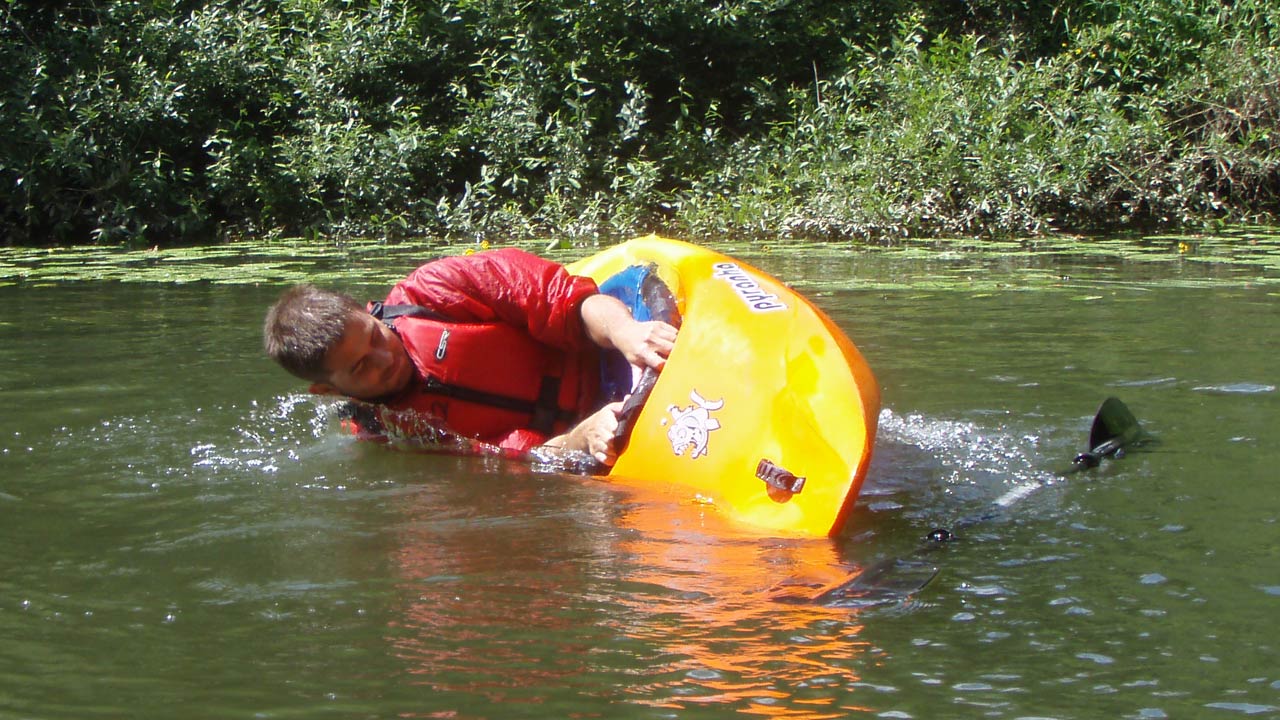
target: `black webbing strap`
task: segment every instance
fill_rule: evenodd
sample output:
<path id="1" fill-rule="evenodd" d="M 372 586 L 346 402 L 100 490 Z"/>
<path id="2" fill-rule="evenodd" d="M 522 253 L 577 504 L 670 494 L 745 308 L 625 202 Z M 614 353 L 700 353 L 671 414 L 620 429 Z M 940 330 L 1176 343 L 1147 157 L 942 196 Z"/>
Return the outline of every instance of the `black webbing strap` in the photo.
<path id="1" fill-rule="evenodd" d="M 369 312 L 374 317 L 388 324 L 395 319 L 401 317 L 415 317 L 435 320 L 443 322 L 453 322 L 439 312 L 423 306 L 412 304 L 385 305 L 381 302 L 372 302 Z"/>
<path id="2" fill-rule="evenodd" d="M 442 382 L 436 378 L 428 376 L 423 386 L 425 392 L 447 397 L 461 401 L 474 403 L 530 415 L 532 420 L 529 428 L 547 435 L 552 432 L 557 421 L 572 422 L 575 418 L 573 413 L 560 409 L 556 403 L 560 382 L 559 378 L 548 376 L 543 377 L 538 399 L 533 401 L 482 391 Z"/>
<path id="3" fill-rule="evenodd" d="M 543 376 L 539 390 L 539 394 L 533 414 L 532 429 L 545 435 L 551 434 L 558 419 L 568 423 L 575 419 L 572 414 L 561 411 L 558 404 L 558 400 L 561 382 L 559 377 L 549 376 Z"/>

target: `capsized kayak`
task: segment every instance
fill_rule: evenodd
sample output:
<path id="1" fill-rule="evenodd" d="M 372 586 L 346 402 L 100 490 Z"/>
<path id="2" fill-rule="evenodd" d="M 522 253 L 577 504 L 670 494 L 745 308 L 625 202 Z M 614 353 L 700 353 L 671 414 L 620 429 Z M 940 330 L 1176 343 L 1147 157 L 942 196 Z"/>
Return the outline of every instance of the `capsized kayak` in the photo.
<path id="1" fill-rule="evenodd" d="M 628 442 L 608 476 L 623 483 L 674 485 L 740 523 L 773 532 L 815 536 L 839 534 L 859 494 L 872 453 L 880 402 L 876 377 L 849 338 L 820 310 L 776 279 L 750 265 L 706 248 L 653 235 L 619 244 L 568 266 L 570 271 L 602 282 L 631 267 L 649 267 L 672 293 L 682 322 L 675 347 L 634 422 Z"/>

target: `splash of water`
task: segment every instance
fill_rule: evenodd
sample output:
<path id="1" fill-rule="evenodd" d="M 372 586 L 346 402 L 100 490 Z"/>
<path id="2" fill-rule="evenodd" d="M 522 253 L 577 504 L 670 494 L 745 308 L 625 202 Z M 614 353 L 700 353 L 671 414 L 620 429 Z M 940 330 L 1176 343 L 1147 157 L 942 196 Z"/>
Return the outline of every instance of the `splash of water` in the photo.
<path id="1" fill-rule="evenodd" d="M 925 454 L 908 471 L 916 476 L 910 482 L 942 487 L 945 493 L 991 502 L 1002 507 L 1011 506 L 1043 487 L 1053 484 L 1059 480 L 1057 475 L 1038 466 L 1043 464 L 1040 455 L 1044 440 L 1041 434 L 1023 431 L 1004 425 L 985 427 L 974 422 L 932 418 L 916 413 L 899 415 L 886 407 L 879 416 L 880 444 L 904 446 Z"/>

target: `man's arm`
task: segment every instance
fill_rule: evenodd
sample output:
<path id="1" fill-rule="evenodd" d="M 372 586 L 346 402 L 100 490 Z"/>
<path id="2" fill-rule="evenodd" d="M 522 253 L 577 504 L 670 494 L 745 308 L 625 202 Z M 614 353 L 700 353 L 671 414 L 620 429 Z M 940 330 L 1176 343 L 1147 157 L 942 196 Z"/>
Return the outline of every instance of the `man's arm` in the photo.
<path id="1" fill-rule="evenodd" d="M 588 340 L 578 308 L 585 299 L 597 292 L 596 283 L 591 278 L 570 275 L 563 266 L 514 247 L 462 256 L 445 257 L 423 265 L 391 290 L 384 302 L 388 304 L 408 303 L 426 306 L 457 322 L 502 322 L 525 330 L 538 341 L 556 348 L 573 351 L 586 349 Z"/>
<path id="2" fill-rule="evenodd" d="M 677 333 L 676 328 L 665 322 L 658 321 L 637 322 L 623 303 L 611 296 L 594 293 L 582 301 L 580 312 L 587 335 L 595 344 L 603 348 L 619 350 L 632 365 L 640 368 L 649 367 L 660 370 L 673 348 Z"/>
<path id="3" fill-rule="evenodd" d="M 673 348 L 677 333 L 676 328 L 662 321 L 637 322 L 622 302 L 610 296 L 595 293 L 583 300 L 580 309 L 584 327 L 589 338 L 602 348 L 619 350 L 632 365 L 660 370 Z M 612 466 L 617 457 L 613 439 L 618 427 L 622 401 L 610 404 L 583 420 L 569 432 L 547 440 L 546 446 L 588 452 L 604 465 Z"/>
<path id="4" fill-rule="evenodd" d="M 613 442 L 619 423 L 619 416 L 623 403 L 617 402 L 608 405 L 583 420 L 568 432 L 545 441 L 544 446 L 562 449 L 577 450 L 589 453 L 598 461 L 607 466 L 612 466 L 617 457 Z"/>
<path id="5" fill-rule="evenodd" d="M 565 349 L 579 349 L 588 341 L 603 348 L 619 350 L 632 366 L 661 368 L 673 347 L 677 329 L 665 322 L 637 322 L 622 302 L 613 297 L 599 294 L 594 280 L 570 275 L 562 266 L 518 250 L 510 249 L 446 258 L 424 265 L 393 289 L 386 300 L 387 304 L 410 303 L 426 305 L 460 321 L 502 321 L 526 329 L 539 341 Z M 612 464 L 615 454 L 611 445 L 621 405 L 615 403 L 584 419 L 569 432 L 546 441 L 546 446 L 589 452 L 604 464 Z"/>

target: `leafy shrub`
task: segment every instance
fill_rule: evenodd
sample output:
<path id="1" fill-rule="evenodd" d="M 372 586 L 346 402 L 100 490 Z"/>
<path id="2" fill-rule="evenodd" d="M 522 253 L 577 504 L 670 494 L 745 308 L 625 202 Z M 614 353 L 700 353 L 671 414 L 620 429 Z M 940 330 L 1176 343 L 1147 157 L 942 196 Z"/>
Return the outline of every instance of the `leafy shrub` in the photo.
<path id="1" fill-rule="evenodd" d="M 1265 216 L 1277 206 L 1277 10 L 1263 0 L 1176 0 L 1033 2 L 906 0 L 867 4 L 824 0 L 540 0 L 453 0 L 446 2 L 371 0 L 10 0 L 0 10 L 0 57 L 9 73 L 0 100 L 7 141 L 0 145 L 0 225 L 9 244 L 201 242 L 236 233 L 509 236 L 553 234 L 584 240 L 657 228 L 696 236 L 735 233 L 866 238 L 926 233 L 1003 234 L 1192 223 Z"/>
<path id="2" fill-rule="evenodd" d="M 1095 231 L 1208 223 L 1220 219 L 1264 219 L 1277 208 L 1278 188 L 1276 51 L 1256 38 L 1271 38 L 1277 11 L 1240 3 L 1233 12 L 1204 17 L 1166 2 L 1164 12 L 1184 19 L 1178 33 L 1162 32 L 1138 7 L 1100 25 L 1080 28 L 1063 51 L 1047 58 L 1026 59 L 1015 36 L 998 43 L 974 35 L 929 37 L 921 25 L 903 27 L 896 40 L 851 62 L 852 69 L 816 90 L 793 94 L 794 120 L 775 125 L 767 141 L 747 139 L 736 144 L 724 165 L 698 179 L 681 199 L 682 217 L 691 232 L 814 236 L 838 238 L 890 238 L 910 234 L 1014 235 L 1062 230 Z M 1121 37 L 1130 42 L 1119 50 L 1107 40 Z"/>

